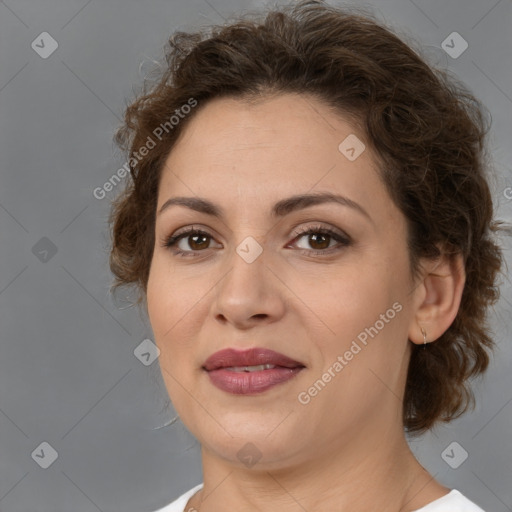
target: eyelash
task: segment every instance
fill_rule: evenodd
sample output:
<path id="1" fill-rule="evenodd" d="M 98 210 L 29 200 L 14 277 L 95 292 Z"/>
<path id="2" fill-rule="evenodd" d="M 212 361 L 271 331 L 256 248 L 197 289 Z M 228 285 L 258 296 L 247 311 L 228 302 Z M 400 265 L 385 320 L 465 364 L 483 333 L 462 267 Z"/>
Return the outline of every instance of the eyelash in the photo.
<path id="1" fill-rule="evenodd" d="M 315 234 L 329 235 L 341 245 L 322 250 L 310 249 L 312 250 L 300 249 L 301 253 L 310 256 L 322 256 L 329 255 L 333 252 L 340 250 L 352 244 L 351 240 L 347 235 L 343 235 L 331 229 L 320 226 L 311 226 L 307 228 L 297 230 L 294 234 L 293 241 L 301 238 L 306 235 Z M 191 227 L 177 235 L 171 235 L 165 238 L 163 242 L 162 247 L 169 249 L 174 248 L 182 238 L 186 238 L 193 235 L 203 235 L 210 238 L 214 238 L 210 234 L 205 231 Z M 173 253 L 178 256 L 183 257 L 196 257 L 194 253 L 203 251 L 184 251 L 180 249 L 174 249 Z"/>

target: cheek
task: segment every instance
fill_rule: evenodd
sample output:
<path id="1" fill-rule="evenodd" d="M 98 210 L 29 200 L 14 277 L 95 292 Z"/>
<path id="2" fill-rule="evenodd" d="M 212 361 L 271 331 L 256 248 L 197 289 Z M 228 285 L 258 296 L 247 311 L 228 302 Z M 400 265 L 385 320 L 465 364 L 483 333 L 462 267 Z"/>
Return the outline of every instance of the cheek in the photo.
<path id="1" fill-rule="evenodd" d="M 294 282 L 294 291 L 298 297 L 302 299 L 309 310 L 312 318 L 316 318 L 315 326 L 319 321 L 321 326 L 330 333 L 330 338 L 340 339 L 348 339 L 355 335 L 360 330 L 375 323 L 381 313 L 385 313 L 397 299 L 399 292 L 399 285 L 398 280 L 390 279 L 389 271 L 382 266 L 354 262 L 354 264 L 347 263 L 338 267 L 333 267 L 324 275 L 309 276 L 304 272 L 301 277 Z"/>
<path id="2" fill-rule="evenodd" d="M 191 313 L 189 304 L 190 293 L 184 293 L 185 282 L 175 278 L 172 271 L 167 271 L 167 265 L 161 264 L 157 259 L 153 263 L 148 281 L 147 292 L 148 313 L 151 326 L 154 336 L 154 342 L 160 351 L 158 362 L 167 392 L 173 403 L 173 407 L 181 409 L 187 405 L 187 394 L 183 389 L 190 389 L 191 368 L 195 363 L 193 358 L 194 352 L 193 337 L 191 332 L 186 332 L 191 324 L 186 322 L 187 312 Z"/>
<path id="3" fill-rule="evenodd" d="M 297 295 L 303 297 L 308 307 L 310 320 L 305 323 L 308 327 L 308 337 L 319 351 L 317 363 L 324 371 L 335 364 L 340 355 L 343 359 L 343 372 L 350 382 L 364 384 L 370 378 L 376 379 L 369 370 L 378 375 L 400 372 L 407 343 L 407 330 L 408 322 L 406 308 L 407 278 L 405 261 L 402 255 L 396 254 L 391 258 L 384 258 L 377 254 L 367 259 L 355 258 L 319 279 L 305 276 L 295 283 Z"/>
<path id="4" fill-rule="evenodd" d="M 155 339 L 154 341 L 160 351 L 159 361 L 164 378 L 166 379 L 165 370 L 174 375 L 175 369 L 172 363 L 180 356 L 180 348 L 176 342 L 180 338 L 176 335 L 181 326 L 179 321 L 184 315 L 183 305 L 177 298 L 180 293 L 180 284 L 174 280 L 170 279 L 170 275 L 157 260 L 153 262 L 148 281 L 147 291 L 148 313 L 151 326 Z"/>
<path id="5" fill-rule="evenodd" d="M 164 258 L 156 258 L 152 266 L 148 281 L 147 294 L 149 320 L 155 337 L 155 343 L 160 350 L 160 365 L 174 375 L 181 375 L 197 364 L 195 357 L 197 348 L 196 344 L 203 321 L 207 314 L 207 294 L 212 285 L 205 284 L 204 276 L 193 276 L 185 277 L 182 272 L 180 278 Z"/>
<path id="6" fill-rule="evenodd" d="M 148 303 L 148 311 L 155 336 L 159 337 L 163 341 L 173 338 L 174 333 L 181 328 L 181 321 L 186 318 L 187 314 L 199 300 L 200 296 L 204 291 L 194 286 L 194 280 L 179 278 L 165 257 L 155 257 L 150 272 L 147 289 Z"/>

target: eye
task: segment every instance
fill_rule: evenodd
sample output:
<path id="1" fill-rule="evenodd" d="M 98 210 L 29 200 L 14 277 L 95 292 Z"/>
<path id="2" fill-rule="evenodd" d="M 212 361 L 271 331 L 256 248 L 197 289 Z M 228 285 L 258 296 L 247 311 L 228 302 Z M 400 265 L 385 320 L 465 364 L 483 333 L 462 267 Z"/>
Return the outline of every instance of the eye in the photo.
<path id="1" fill-rule="evenodd" d="M 191 256 L 193 257 L 195 252 L 199 252 L 206 249 L 209 249 L 210 242 L 213 238 L 208 232 L 191 227 L 175 235 L 171 235 L 165 239 L 162 246 L 169 249 L 173 249 L 173 252 L 177 255 L 186 257 Z M 183 246 L 187 244 L 189 248 Z"/>
<path id="2" fill-rule="evenodd" d="M 304 254 L 311 255 L 317 255 L 319 256 L 329 254 L 352 244 L 351 239 L 346 235 L 325 227 L 319 226 L 309 226 L 311 227 L 299 229 L 295 234 L 297 235 L 294 241 L 298 240 L 305 239 L 305 244 L 307 244 L 313 249 L 309 249 L 306 247 L 302 247 Z M 337 242 L 339 245 L 333 244 L 332 246 L 332 242 Z"/>
<path id="3" fill-rule="evenodd" d="M 342 233 L 329 228 L 318 226 L 311 226 L 306 228 L 301 228 L 292 233 L 295 235 L 294 242 L 298 240 L 305 239 L 305 243 L 310 245 L 311 249 L 298 246 L 302 253 L 311 256 L 324 256 L 348 246 L 352 243 L 351 238 Z M 167 237 L 163 240 L 162 246 L 173 251 L 175 255 L 183 257 L 195 257 L 200 252 L 211 248 L 210 244 L 213 239 L 212 235 L 206 231 L 192 227 L 189 227 L 182 231 Z"/>

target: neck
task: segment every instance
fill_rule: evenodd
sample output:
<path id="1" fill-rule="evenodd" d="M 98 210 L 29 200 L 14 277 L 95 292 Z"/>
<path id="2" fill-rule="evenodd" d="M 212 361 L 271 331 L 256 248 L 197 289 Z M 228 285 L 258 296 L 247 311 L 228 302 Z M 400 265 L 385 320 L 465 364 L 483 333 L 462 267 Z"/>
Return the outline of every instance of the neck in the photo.
<path id="1" fill-rule="evenodd" d="M 377 503 L 380 512 L 411 512 L 446 494 L 448 490 L 435 481 L 413 456 L 401 428 L 393 437 L 383 431 L 379 437 L 362 431 L 358 439 L 351 438 L 349 443 L 340 442 L 338 447 L 328 446 L 324 453 L 316 451 L 316 458 L 300 461 L 292 465 L 257 468 L 259 464 L 249 469 L 221 458 L 203 447 L 202 456 L 204 488 L 190 499 L 185 511 L 210 512 L 221 510 L 298 512 L 304 510 L 330 510 L 360 512 L 375 509 Z"/>

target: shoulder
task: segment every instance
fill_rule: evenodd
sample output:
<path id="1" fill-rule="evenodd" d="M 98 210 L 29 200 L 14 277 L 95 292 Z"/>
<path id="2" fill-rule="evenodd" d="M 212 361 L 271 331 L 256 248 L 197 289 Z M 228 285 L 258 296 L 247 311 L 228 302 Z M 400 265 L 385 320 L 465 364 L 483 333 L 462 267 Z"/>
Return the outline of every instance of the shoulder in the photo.
<path id="1" fill-rule="evenodd" d="M 421 508 L 413 512 L 483 512 L 485 511 L 467 498 L 457 490 L 453 489 L 448 494 Z"/>
<path id="2" fill-rule="evenodd" d="M 189 499 L 198 491 L 203 487 L 203 483 L 197 485 L 180 496 L 175 500 L 169 504 L 162 508 L 153 512 L 189 512 L 184 509 Z M 191 512 L 195 511 L 190 511 Z"/>

